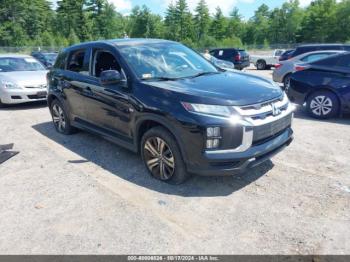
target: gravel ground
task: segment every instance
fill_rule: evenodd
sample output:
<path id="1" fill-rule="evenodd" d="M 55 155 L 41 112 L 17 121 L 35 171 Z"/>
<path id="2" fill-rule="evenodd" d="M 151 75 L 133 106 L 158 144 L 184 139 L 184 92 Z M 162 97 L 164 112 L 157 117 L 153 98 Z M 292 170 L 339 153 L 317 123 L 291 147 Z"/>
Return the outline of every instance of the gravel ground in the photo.
<path id="1" fill-rule="evenodd" d="M 0 144 L 15 143 L 15 149 L 21 153 L 0 166 L 0 254 L 7 254 L 150 254 L 184 253 L 241 254 L 350 254 L 350 117 L 329 121 L 316 121 L 307 117 L 302 109 L 298 109 L 294 122 L 295 140 L 290 147 L 268 162 L 240 176 L 230 177 L 195 177 L 182 186 L 170 186 L 150 178 L 138 156 L 93 135 L 83 132 L 70 136 L 64 136 L 55 132 L 47 109 L 44 104 L 31 104 L 0 109 Z M 249 68 L 248 72 L 270 77 L 271 71 L 256 71 Z"/>

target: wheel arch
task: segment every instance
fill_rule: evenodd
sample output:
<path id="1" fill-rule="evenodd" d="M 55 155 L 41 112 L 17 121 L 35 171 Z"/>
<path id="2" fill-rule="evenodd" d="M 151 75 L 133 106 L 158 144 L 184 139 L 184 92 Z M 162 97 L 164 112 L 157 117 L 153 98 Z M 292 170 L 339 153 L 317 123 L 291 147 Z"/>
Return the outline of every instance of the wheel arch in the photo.
<path id="1" fill-rule="evenodd" d="M 141 142 L 143 136 L 146 132 L 152 128 L 157 127 L 157 126 L 162 127 L 170 133 L 175 139 L 179 147 L 184 160 L 186 159 L 186 153 L 184 149 L 183 142 L 180 135 L 178 133 L 174 124 L 172 123 L 166 118 L 162 116 L 148 115 L 141 117 L 136 123 L 135 132 L 135 144 L 137 148 L 137 152 L 141 151 L 140 150 Z"/>

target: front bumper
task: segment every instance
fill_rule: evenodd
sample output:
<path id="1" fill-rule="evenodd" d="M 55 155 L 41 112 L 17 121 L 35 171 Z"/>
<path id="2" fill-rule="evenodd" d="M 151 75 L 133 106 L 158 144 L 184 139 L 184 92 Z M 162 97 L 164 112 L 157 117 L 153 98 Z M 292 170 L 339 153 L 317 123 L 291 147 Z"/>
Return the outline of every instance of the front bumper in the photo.
<path id="1" fill-rule="evenodd" d="M 268 160 L 275 155 L 281 151 L 286 147 L 290 145 L 293 140 L 293 132 L 291 128 L 289 128 L 281 134 L 275 138 L 263 144 L 258 145 L 254 146 L 243 152 L 236 152 L 233 150 L 206 152 L 205 157 L 209 163 L 207 167 L 201 168 L 197 167 L 194 169 L 189 168 L 189 172 L 195 173 L 199 175 L 209 176 L 216 175 L 233 175 L 243 173 L 248 169 L 256 166 Z"/>
<path id="2" fill-rule="evenodd" d="M 195 152 L 191 152 L 191 157 L 187 164 L 187 168 L 189 172 L 201 175 L 232 175 L 243 172 L 247 169 L 257 165 L 269 159 L 290 144 L 293 140 L 293 135 L 292 126 L 294 106 L 289 103 L 288 99 L 285 95 L 283 99 L 266 102 L 262 104 L 239 107 L 235 107 L 235 111 L 242 117 L 235 121 L 231 129 L 235 137 L 239 137 L 239 143 L 231 147 L 222 147 L 218 149 L 210 150 L 204 149 L 200 156 L 196 156 Z M 226 137 L 227 133 L 221 136 Z M 242 132 L 238 133 L 239 128 Z"/>
<path id="3" fill-rule="evenodd" d="M 7 104 L 17 104 L 30 102 L 37 101 L 43 101 L 47 99 L 47 90 L 42 88 L 25 88 L 21 89 L 0 89 L 0 99 L 2 103 Z"/>

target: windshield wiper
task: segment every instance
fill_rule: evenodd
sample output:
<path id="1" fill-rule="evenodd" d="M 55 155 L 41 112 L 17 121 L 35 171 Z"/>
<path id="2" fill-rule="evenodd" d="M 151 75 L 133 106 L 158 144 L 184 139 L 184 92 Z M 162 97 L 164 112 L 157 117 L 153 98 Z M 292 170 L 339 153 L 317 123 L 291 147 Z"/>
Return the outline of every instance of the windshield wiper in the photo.
<path id="1" fill-rule="evenodd" d="M 189 78 L 194 78 L 206 75 L 217 74 L 221 73 L 219 72 L 201 72 L 197 74 L 192 76 L 189 76 Z"/>
<path id="2" fill-rule="evenodd" d="M 150 78 L 142 78 L 142 80 L 147 81 L 154 81 L 152 80 L 159 81 L 171 81 L 178 80 L 178 78 L 164 77 L 152 77 Z"/>

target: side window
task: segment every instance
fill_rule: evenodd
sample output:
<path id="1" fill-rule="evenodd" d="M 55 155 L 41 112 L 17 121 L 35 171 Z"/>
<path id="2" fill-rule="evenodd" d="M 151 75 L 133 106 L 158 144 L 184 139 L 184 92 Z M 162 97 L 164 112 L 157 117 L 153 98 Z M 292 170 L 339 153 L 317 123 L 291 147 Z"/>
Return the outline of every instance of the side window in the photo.
<path id="1" fill-rule="evenodd" d="M 223 56 L 224 59 L 229 59 L 233 57 L 233 52 L 230 50 L 225 50 Z"/>
<path id="2" fill-rule="evenodd" d="M 350 69 L 350 55 L 345 55 L 340 58 L 339 59 L 337 63 L 337 66 L 342 67 L 344 67 Z"/>
<path id="3" fill-rule="evenodd" d="M 309 55 L 301 59 L 301 61 L 306 62 L 313 62 L 321 59 L 326 57 L 330 55 L 329 53 L 323 53 L 321 54 L 317 54 Z"/>
<path id="4" fill-rule="evenodd" d="M 218 53 L 218 57 L 223 57 L 224 55 L 224 50 L 219 50 Z"/>
<path id="5" fill-rule="evenodd" d="M 66 61 L 67 55 L 66 53 L 60 53 L 57 58 L 55 63 L 54 68 L 59 69 L 60 69 L 64 70 L 66 65 Z"/>
<path id="6" fill-rule="evenodd" d="M 107 51 L 103 50 L 95 50 L 94 53 L 93 58 L 92 71 L 92 75 L 96 77 L 100 77 L 101 73 L 102 72 L 108 70 L 116 70 L 122 73 L 121 67 L 117 60 L 113 54 Z"/>
<path id="7" fill-rule="evenodd" d="M 68 61 L 67 70 L 79 73 L 88 73 L 84 67 L 85 50 L 78 50 L 71 52 Z"/>

